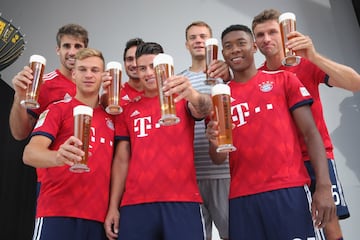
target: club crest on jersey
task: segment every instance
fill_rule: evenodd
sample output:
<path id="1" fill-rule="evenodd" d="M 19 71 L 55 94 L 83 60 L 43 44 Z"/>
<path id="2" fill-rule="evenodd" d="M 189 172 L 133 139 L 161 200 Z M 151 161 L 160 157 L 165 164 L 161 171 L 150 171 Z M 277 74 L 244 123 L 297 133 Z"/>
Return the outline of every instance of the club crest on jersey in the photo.
<path id="1" fill-rule="evenodd" d="M 115 127 L 114 129 L 114 124 L 112 120 L 113 119 L 107 118 L 106 119 L 106 124 L 108 128 L 114 131 Z"/>
<path id="2" fill-rule="evenodd" d="M 273 82 L 269 81 L 264 81 L 266 82 L 261 82 L 263 83 L 259 84 L 260 91 L 265 92 L 270 92 L 273 88 Z"/>

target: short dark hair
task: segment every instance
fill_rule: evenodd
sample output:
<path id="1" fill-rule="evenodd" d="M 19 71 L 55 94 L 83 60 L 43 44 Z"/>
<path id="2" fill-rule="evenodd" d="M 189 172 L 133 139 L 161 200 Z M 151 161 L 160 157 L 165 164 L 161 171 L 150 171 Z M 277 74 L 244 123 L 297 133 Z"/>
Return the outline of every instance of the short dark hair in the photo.
<path id="1" fill-rule="evenodd" d="M 221 39 L 223 40 L 224 36 L 229 33 L 233 31 L 242 31 L 248 33 L 252 40 L 253 39 L 254 39 L 252 32 L 250 28 L 244 25 L 238 24 L 233 24 L 235 25 L 231 25 L 224 30 L 223 31 L 221 35 Z"/>
<path id="2" fill-rule="evenodd" d="M 60 47 L 61 43 L 61 38 L 65 35 L 73 36 L 74 37 L 81 40 L 84 43 L 85 49 L 88 45 L 89 40 L 88 35 L 88 33 L 86 29 L 80 25 L 71 23 L 72 24 L 67 24 L 59 28 L 59 29 L 56 36 L 57 46 Z"/>
<path id="3" fill-rule="evenodd" d="M 123 60 L 125 61 L 126 56 L 126 52 L 132 47 L 135 46 L 139 46 L 139 45 L 144 43 L 143 39 L 139 38 L 135 38 L 128 40 L 126 43 L 126 44 L 123 54 Z"/>
<path id="4" fill-rule="evenodd" d="M 157 43 L 153 42 L 146 42 L 144 43 L 139 45 L 137 48 L 135 55 L 136 59 L 143 55 L 154 54 L 156 55 L 160 53 L 164 53 L 164 51 L 161 45 Z"/>
<path id="5" fill-rule="evenodd" d="M 252 23 L 252 31 L 254 31 L 254 29 L 257 25 L 265 22 L 270 20 L 274 20 L 278 21 L 278 19 L 281 13 L 278 10 L 274 9 L 266 9 L 254 17 Z"/>

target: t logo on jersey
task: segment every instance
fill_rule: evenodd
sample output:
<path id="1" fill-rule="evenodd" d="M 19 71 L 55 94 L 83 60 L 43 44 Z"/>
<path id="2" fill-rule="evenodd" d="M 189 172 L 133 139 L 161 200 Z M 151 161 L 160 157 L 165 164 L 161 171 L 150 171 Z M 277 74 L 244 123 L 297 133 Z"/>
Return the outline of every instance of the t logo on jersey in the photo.
<path id="1" fill-rule="evenodd" d="M 270 103 L 264 105 L 266 106 L 257 106 L 252 109 L 249 108 L 249 104 L 247 103 L 240 103 L 231 107 L 231 112 L 233 124 L 234 122 L 237 127 L 238 127 L 246 124 L 247 123 L 246 119 L 250 116 L 250 111 L 252 114 L 256 114 L 261 112 L 262 111 L 266 111 L 271 110 L 273 109 L 273 105 Z"/>
<path id="2" fill-rule="evenodd" d="M 153 128 L 152 119 L 149 115 L 148 117 L 143 117 L 134 119 L 134 132 L 137 133 L 137 137 L 144 137 L 148 136 L 148 130 L 152 129 Z M 155 128 L 160 128 L 160 125 L 157 121 L 155 124 Z"/>

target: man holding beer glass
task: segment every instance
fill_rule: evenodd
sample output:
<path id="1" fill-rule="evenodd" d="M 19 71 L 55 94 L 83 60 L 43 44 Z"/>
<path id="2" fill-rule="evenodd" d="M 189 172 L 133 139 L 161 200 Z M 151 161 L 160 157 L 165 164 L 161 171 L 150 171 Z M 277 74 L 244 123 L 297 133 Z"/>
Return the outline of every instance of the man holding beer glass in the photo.
<path id="1" fill-rule="evenodd" d="M 137 101 L 133 101 L 124 107 L 123 113 L 117 116 L 116 125 L 116 137 L 118 141 L 112 167 L 112 177 L 109 207 L 105 223 L 105 229 L 109 239 L 155 239 L 172 239 L 176 240 L 191 239 L 203 239 L 204 235 L 200 208 L 201 198 L 196 181 L 193 153 L 194 123 L 196 119 L 202 119 L 210 113 L 211 107 L 211 99 L 209 95 L 200 93 L 193 89 L 188 79 L 183 76 L 174 76 L 167 79 L 163 88 L 164 94 L 168 96 L 175 94 L 176 114 L 180 119 L 179 123 L 169 126 L 163 126 L 159 124 L 160 114 L 159 96 L 155 74 L 153 61 L 158 54 L 163 53 L 162 47 L 156 43 L 148 42 L 137 47 L 136 55 L 138 74 L 145 91 L 144 96 Z"/>
<path id="2" fill-rule="evenodd" d="M 23 159 L 25 164 L 42 169 L 42 183 L 37 203 L 36 220 L 34 235 L 34 239 L 70 239 L 77 240 L 82 239 L 90 240 L 106 239 L 103 224 L 107 209 L 109 197 L 110 171 L 113 153 L 114 135 L 114 124 L 111 115 L 107 114 L 99 104 L 99 91 L 102 81 L 101 77 L 104 70 L 104 60 L 101 52 L 94 49 L 84 48 L 77 53 L 72 77 L 76 83 L 76 94 L 74 98 L 53 103 L 42 113 L 31 135 L 30 141 L 24 150 Z M 70 172 L 69 167 L 80 161 L 86 153 L 78 147 L 85 143 L 81 142 L 79 138 L 74 137 L 74 123 L 73 108 L 84 105 L 93 109 L 93 114 L 91 122 L 90 141 L 88 165 L 91 172 L 83 173 Z"/>
<path id="3" fill-rule="evenodd" d="M 76 24 L 68 24 L 59 28 L 56 38 L 57 43 L 56 52 L 59 57 L 60 63 L 60 68 L 44 75 L 43 79 L 44 83 L 40 86 L 40 93 L 38 101 L 40 105 L 39 109 L 27 110 L 20 105 L 20 101 L 25 98 L 26 86 L 32 81 L 33 77 L 31 70 L 27 65 L 12 80 L 15 91 L 14 101 L 11 109 L 9 123 L 13 137 L 18 140 L 22 140 L 29 136 L 39 116 L 47 107 L 50 103 L 70 97 L 74 97 L 76 90 L 76 86 L 72 79 L 71 72 L 74 67 L 75 59 L 75 54 L 81 49 L 88 46 L 88 31 L 81 26 Z"/>
<path id="4" fill-rule="evenodd" d="M 329 168 L 329 173 L 331 177 L 334 200 L 337 207 L 337 212 L 338 218 L 335 218 L 325 226 L 325 234 L 328 239 L 342 239 L 342 234 L 339 222 L 339 219 L 344 219 L 350 216 L 340 181 L 338 176 L 334 159 L 333 146 L 325 121 L 320 96 L 319 87 L 322 82 L 327 86 L 333 86 L 352 91 L 358 91 L 360 88 L 360 75 L 351 68 L 334 62 L 317 53 L 310 38 L 296 31 L 288 34 L 289 40 L 287 47 L 294 50 L 302 58 L 299 65 L 290 67 L 282 66 L 281 60 L 284 56 L 282 49 L 282 42 L 278 20 L 280 12 L 273 9 L 267 9 L 255 16 L 252 23 L 252 27 L 258 48 L 265 57 L 266 61 L 260 69 L 269 71 L 286 70 L 295 73 L 296 75 L 308 90 L 313 98 L 314 102 L 311 107 L 315 122 L 324 142 Z M 309 159 L 309 154 L 303 140 L 300 141 L 303 154 L 303 159 L 313 182 L 316 180 Z M 310 190 L 314 192 L 314 187 L 312 183 Z"/>
<path id="5" fill-rule="evenodd" d="M 143 88 L 138 76 L 137 71 L 136 63 L 135 54 L 137 46 L 145 42 L 140 38 L 134 38 L 127 41 L 124 51 L 123 55 L 124 67 L 126 73 L 129 79 L 123 84 L 122 84 L 120 93 L 121 103 L 123 105 L 142 95 L 143 95 Z M 111 78 L 109 72 L 104 72 L 103 81 L 103 86 L 102 88 L 103 92 L 101 95 L 101 101 L 103 106 L 106 107 L 107 98 L 107 94 L 106 89 L 111 83 Z"/>
<path id="6" fill-rule="evenodd" d="M 228 239 L 228 197 L 230 181 L 230 175 L 228 161 L 218 165 L 213 163 L 208 154 L 209 146 L 207 138 L 205 135 L 205 122 L 203 120 L 195 122 L 194 143 L 194 152 L 197 180 L 200 192 L 203 199 L 202 210 L 206 233 L 206 239 L 211 240 L 212 236 L 212 231 L 213 221 L 219 233 L 220 239 Z M 185 32 L 186 40 L 185 45 L 191 56 L 191 66 L 180 73 L 182 75 L 188 77 L 194 89 L 202 93 L 211 95 L 211 86 L 205 84 L 206 76 L 205 70 L 206 64 L 205 41 L 212 37 L 212 29 L 208 24 L 202 21 L 195 21 L 187 26 Z M 220 60 L 216 60 L 210 66 L 207 73 L 212 78 L 230 80 L 229 68 L 225 62 Z"/>
<path id="7" fill-rule="evenodd" d="M 331 186 L 328 172 L 325 152 L 320 135 L 313 120 L 309 106 L 312 102 L 312 98 L 300 81 L 291 73 L 284 71 L 272 73 L 257 70 L 255 66 L 254 55 L 257 49 L 250 29 L 243 25 L 231 25 L 223 31 L 222 36 L 223 57 L 233 72 L 235 78 L 228 83 L 231 89 L 231 110 L 234 127 L 233 132 L 233 142 L 237 150 L 229 154 L 231 176 L 229 212 L 229 238 L 239 240 L 246 239 L 267 239 L 271 240 L 286 239 L 315 239 L 318 229 L 325 226 L 335 214 L 335 205 L 332 199 Z M 315 193 L 312 200 L 307 186 L 310 180 L 302 160 L 297 128 L 303 134 L 318 180 Z M 218 129 L 218 123 L 212 120 L 208 125 L 207 131 L 210 141 L 210 153 L 215 164 L 226 160 L 227 153 L 216 153 Z"/>

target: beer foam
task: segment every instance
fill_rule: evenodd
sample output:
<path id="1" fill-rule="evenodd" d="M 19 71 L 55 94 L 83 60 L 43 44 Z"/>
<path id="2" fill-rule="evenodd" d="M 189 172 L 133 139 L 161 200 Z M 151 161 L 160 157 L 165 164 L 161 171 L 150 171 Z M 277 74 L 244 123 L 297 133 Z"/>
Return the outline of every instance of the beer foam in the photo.
<path id="1" fill-rule="evenodd" d="M 211 95 L 213 96 L 223 94 L 230 95 L 230 87 L 226 84 L 219 83 L 221 84 L 217 84 L 212 87 L 211 91 Z"/>
<path id="2" fill-rule="evenodd" d="M 296 21 L 296 17 L 294 13 L 290 12 L 286 12 L 282 14 L 279 16 L 279 23 L 285 20 L 289 19 L 295 21 Z"/>
<path id="3" fill-rule="evenodd" d="M 93 109 L 91 107 L 83 105 L 79 105 L 75 107 L 74 106 L 73 113 L 74 117 L 76 115 L 84 114 L 82 115 L 88 115 L 92 117 L 93 115 Z"/>
<path id="4" fill-rule="evenodd" d="M 106 70 L 113 69 L 117 69 L 122 70 L 122 66 L 120 62 L 112 61 L 110 62 L 108 62 L 106 66 Z"/>
<path id="5" fill-rule="evenodd" d="M 44 65 L 46 65 L 46 60 L 43 56 L 39 55 L 32 55 L 30 58 L 30 62 L 29 60 L 30 64 L 32 62 L 38 62 Z"/>
<path id="6" fill-rule="evenodd" d="M 214 45 L 218 45 L 218 40 L 215 38 L 210 38 L 205 41 L 205 46 Z"/>
<path id="7" fill-rule="evenodd" d="M 167 54 L 159 53 L 161 54 L 155 55 L 157 56 L 153 59 L 153 63 L 154 67 L 161 64 L 168 64 L 173 66 L 174 65 L 172 56 L 171 56 Z"/>

